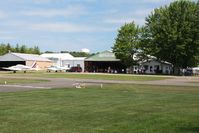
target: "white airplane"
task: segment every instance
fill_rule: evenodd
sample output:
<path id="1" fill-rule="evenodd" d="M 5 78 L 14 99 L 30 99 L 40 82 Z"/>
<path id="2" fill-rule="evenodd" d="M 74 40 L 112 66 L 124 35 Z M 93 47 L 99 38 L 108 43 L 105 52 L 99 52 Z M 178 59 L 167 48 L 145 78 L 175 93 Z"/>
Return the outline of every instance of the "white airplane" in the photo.
<path id="1" fill-rule="evenodd" d="M 66 71 L 70 69 L 71 68 L 65 67 L 55 66 L 51 66 L 47 68 L 47 72 L 51 72 L 52 71 L 56 72 L 61 71 L 59 72 L 63 71 Z"/>
<path id="2" fill-rule="evenodd" d="M 27 70 L 28 71 L 35 71 L 39 69 L 37 69 L 37 65 L 36 61 L 31 65 L 33 66 L 28 66 L 20 64 L 13 66 L 5 68 L 6 67 L 2 68 L 6 70 L 13 71 L 15 74 L 16 72 L 17 71 L 24 71 L 25 74 Z"/>

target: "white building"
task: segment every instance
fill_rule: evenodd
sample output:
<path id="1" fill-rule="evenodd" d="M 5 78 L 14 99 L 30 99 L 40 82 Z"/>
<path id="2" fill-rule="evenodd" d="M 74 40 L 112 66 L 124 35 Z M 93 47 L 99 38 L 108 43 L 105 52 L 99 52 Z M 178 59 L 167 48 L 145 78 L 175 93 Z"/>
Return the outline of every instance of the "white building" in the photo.
<path id="1" fill-rule="evenodd" d="M 148 59 L 146 60 L 141 61 L 137 64 L 139 65 L 133 66 L 133 72 L 135 73 L 150 74 L 172 74 L 173 69 L 171 68 L 173 67 L 171 63 L 164 61 L 157 60 L 157 58 L 153 56 L 148 55 Z M 136 55 L 134 58 L 134 60 L 139 60 L 139 57 L 138 59 Z"/>
<path id="2" fill-rule="evenodd" d="M 40 56 L 45 57 L 52 61 L 54 66 L 66 67 L 70 68 L 73 67 L 77 67 L 77 66 L 82 68 L 83 73 L 84 71 L 84 63 L 85 57 L 73 57 L 71 54 L 67 53 L 47 53 L 43 54 Z"/>
<path id="3" fill-rule="evenodd" d="M 172 64 L 168 62 L 159 61 L 155 60 L 147 60 L 149 61 L 142 62 L 140 65 L 141 70 L 145 71 L 144 72 L 144 73 L 149 74 L 171 74 L 172 72 Z"/>
<path id="4" fill-rule="evenodd" d="M 153 56 L 149 56 L 150 59 L 143 61 L 139 62 L 139 65 L 133 67 L 133 72 L 136 73 L 151 74 L 172 74 L 173 69 L 172 68 L 172 64 L 168 62 L 164 61 L 161 61 L 157 60 L 157 58 Z"/>

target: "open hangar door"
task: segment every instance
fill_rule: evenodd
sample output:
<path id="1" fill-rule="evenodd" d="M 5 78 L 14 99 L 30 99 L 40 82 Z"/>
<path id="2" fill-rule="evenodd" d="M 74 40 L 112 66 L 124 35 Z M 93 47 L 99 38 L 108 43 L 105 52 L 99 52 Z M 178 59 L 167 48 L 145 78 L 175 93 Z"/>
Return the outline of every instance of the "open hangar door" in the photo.
<path id="1" fill-rule="evenodd" d="M 5 70 L 1 68 L 5 67 L 8 67 L 20 64 L 25 65 L 25 61 L 0 61 L 0 70 Z"/>

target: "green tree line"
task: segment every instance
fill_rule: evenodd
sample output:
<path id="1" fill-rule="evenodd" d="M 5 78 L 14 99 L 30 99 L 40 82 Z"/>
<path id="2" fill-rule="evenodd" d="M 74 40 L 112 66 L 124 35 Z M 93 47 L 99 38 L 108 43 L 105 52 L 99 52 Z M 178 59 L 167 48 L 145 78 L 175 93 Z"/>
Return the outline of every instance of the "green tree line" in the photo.
<path id="1" fill-rule="evenodd" d="M 39 47 L 37 46 L 32 47 L 28 47 L 25 45 L 20 45 L 16 44 L 16 46 L 13 46 L 8 43 L 9 44 L 2 44 L 4 43 L 0 44 L 0 55 L 3 55 L 10 52 L 22 53 L 33 54 L 39 54 L 41 53 Z"/>

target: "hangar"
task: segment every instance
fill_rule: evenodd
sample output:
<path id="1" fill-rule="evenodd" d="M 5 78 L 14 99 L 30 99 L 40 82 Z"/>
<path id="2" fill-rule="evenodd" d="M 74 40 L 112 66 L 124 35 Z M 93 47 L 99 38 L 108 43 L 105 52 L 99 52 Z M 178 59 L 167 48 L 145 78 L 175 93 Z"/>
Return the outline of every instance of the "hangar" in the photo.
<path id="1" fill-rule="evenodd" d="M 85 57 L 75 57 L 68 53 L 45 53 L 40 56 L 47 58 L 52 61 L 54 66 L 67 67 L 69 68 L 74 67 L 81 67 L 83 72 L 84 72 L 84 63 Z"/>
<path id="2" fill-rule="evenodd" d="M 9 53 L 8 53 L 0 57 L 0 68 L 4 67 L 8 67 L 13 66 L 19 64 L 30 66 L 35 62 L 37 63 L 38 70 L 39 69 L 44 70 L 48 67 L 52 65 L 52 63 L 49 59 L 39 56 L 41 55 L 31 54 L 17 53 L 13 53 L 11 52 Z"/>
<path id="3" fill-rule="evenodd" d="M 121 63 L 120 59 L 116 59 L 116 57 L 114 53 L 110 51 L 104 51 L 102 52 L 101 52 L 85 59 L 85 72 L 97 72 L 108 73 L 106 72 L 111 73 L 125 73 L 126 71 L 126 67 Z"/>

